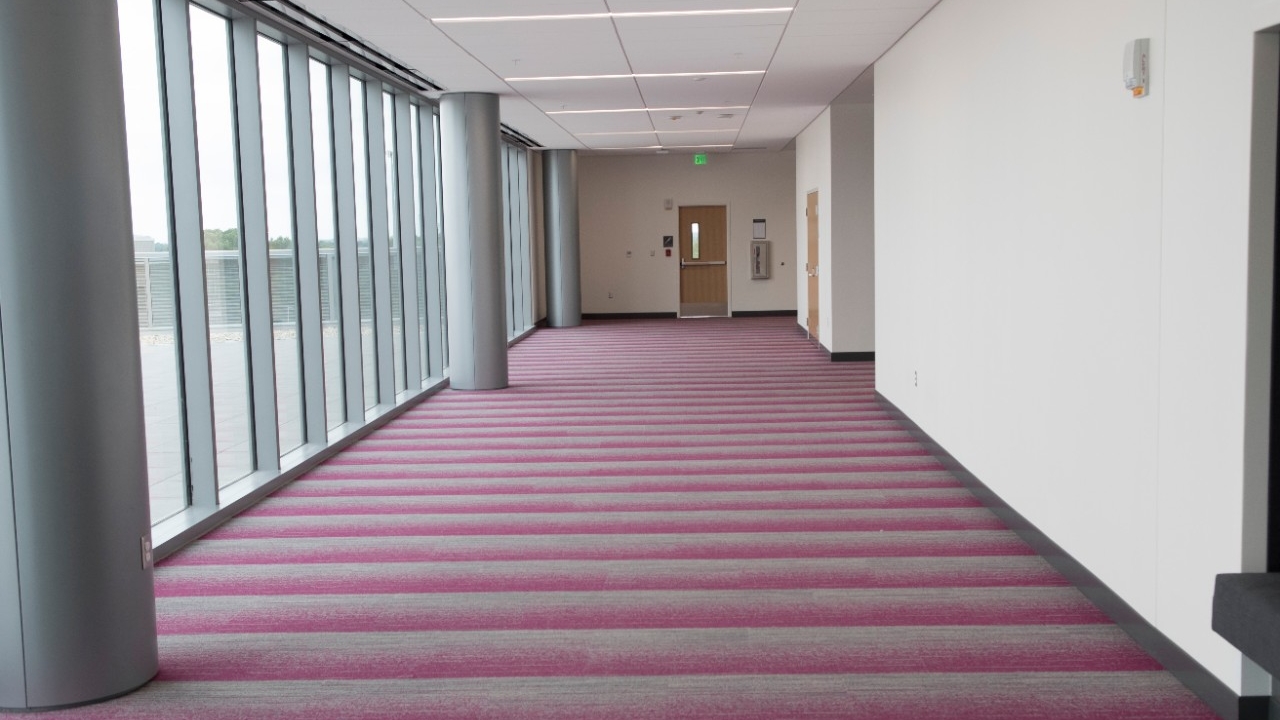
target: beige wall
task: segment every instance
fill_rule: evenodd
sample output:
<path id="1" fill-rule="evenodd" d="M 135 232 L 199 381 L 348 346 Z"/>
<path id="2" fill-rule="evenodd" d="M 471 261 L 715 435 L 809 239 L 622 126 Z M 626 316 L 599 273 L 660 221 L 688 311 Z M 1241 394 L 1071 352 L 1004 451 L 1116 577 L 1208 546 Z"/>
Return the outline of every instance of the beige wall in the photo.
<path id="1" fill-rule="evenodd" d="M 580 233 L 584 313 L 617 313 L 676 312 L 679 298 L 678 252 L 666 258 L 662 245 L 663 235 L 678 235 L 678 208 L 682 205 L 726 205 L 728 210 L 730 307 L 733 311 L 795 310 L 796 295 L 795 209 L 791 200 L 795 185 L 795 153 L 710 154 L 707 166 L 695 166 L 689 154 L 630 156 L 579 156 Z M 772 277 L 767 280 L 751 280 L 749 254 L 753 218 L 765 218 L 772 254 Z M 664 210 L 664 200 L 672 199 L 673 210 Z"/>

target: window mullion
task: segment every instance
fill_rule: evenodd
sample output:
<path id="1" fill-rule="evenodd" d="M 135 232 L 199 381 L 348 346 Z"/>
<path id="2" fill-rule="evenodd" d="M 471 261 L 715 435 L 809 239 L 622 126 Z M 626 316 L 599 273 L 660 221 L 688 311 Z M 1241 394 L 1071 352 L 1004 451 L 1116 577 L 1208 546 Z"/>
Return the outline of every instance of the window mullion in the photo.
<path id="1" fill-rule="evenodd" d="M 295 248 L 298 264 L 299 312 L 299 329 L 302 341 L 302 357 L 305 439 L 307 443 L 326 443 L 327 435 L 322 321 L 320 307 L 320 282 L 315 171 L 311 111 L 310 63 L 307 45 L 292 43 L 286 46 L 292 175 L 292 192 L 294 207 Z"/>
<path id="2" fill-rule="evenodd" d="M 387 211 L 386 160 L 386 146 L 384 135 L 383 91 L 380 82 L 365 82 L 365 108 L 368 145 L 369 202 L 371 223 L 371 259 L 374 279 L 375 329 L 378 369 L 378 404 L 393 404 L 395 400 L 395 376 L 389 245 L 388 234 L 390 230 Z"/>
<path id="3" fill-rule="evenodd" d="M 337 228 L 343 326 L 343 350 L 345 377 L 347 423 L 363 424 L 365 417 L 358 260 L 357 227 L 355 212 L 355 184 L 353 154 L 353 133 L 351 121 L 351 79 L 349 67 L 334 64 L 330 72 L 330 94 L 331 100 Z"/>
<path id="4" fill-rule="evenodd" d="M 271 301 L 264 159 L 261 115 L 256 20 L 242 16 L 232 20 L 232 45 L 236 118 L 236 133 L 240 178 L 240 209 L 245 272 L 245 293 L 247 308 L 251 406 L 254 419 L 255 470 L 278 473 L 280 451 L 274 352 L 274 331 Z"/>
<path id="5" fill-rule="evenodd" d="M 414 159 L 411 134 L 413 125 L 410 114 L 417 111 L 411 105 L 407 95 L 398 93 L 394 95 L 396 152 L 398 182 L 399 234 L 400 241 L 403 313 L 406 388 L 412 392 L 422 387 L 419 333 L 418 278 L 417 267 L 421 260 L 417 254 L 414 190 Z"/>
<path id="6" fill-rule="evenodd" d="M 164 91 L 168 136 L 166 166 L 171 192 L 171 226 L 173 230 L 178 332 L 181 361 L 182 407 L 186 425 L 188 475 L 191 506 L 202 513 L 210 512 L 218 507 L 218 488 L 209 328 L 206 300 L 207 285 L 204 262 L 203 231 L 200 203 L 199 165 L 196 139 L 194 86 L 189 28 L 190 8 L 186 0 L 160 0 L 158 5 Z"/>

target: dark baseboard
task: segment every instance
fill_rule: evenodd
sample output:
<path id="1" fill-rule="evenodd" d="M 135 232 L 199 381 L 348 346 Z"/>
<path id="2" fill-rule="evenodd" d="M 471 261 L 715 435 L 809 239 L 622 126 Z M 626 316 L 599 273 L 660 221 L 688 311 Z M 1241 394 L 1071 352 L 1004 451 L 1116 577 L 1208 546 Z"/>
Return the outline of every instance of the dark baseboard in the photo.
<path id="1" fill-rule="evenodd" d="M 1073 584 L 1095 605 L 1181 682 L 1226 720 L 1265 720 L 1270 698 L 1241 697 L 1150 623 L 1083 565 L 1004 501 L 958 461 L 895 405 L 877 391 L 876 398 L 896 420 L 900 423 L 966 487 L 1003 522 Z"/>
<path id="2" fill-rule="evenodd" d="M 1268 696 L 1240 696 L 1238 704 L 1238 713 L 1237 720 L 1268 720 L 1269 717 L 1273 717 L 1272 699 Z M 1280 710 L 1280 706 L 1276 706 L 1275 710 Z"/>
<path id="3" fill-rule="evenodd" d="M 766 311 L 733 311 L 731 314 L 732 317 L 797 317 L 797 310 L 768 310 Z"/>
<path id="4" fill-rule="evenodd" d="M 866 352 L 830 352 L 830 358 L 832 362 L 873 362 L 875 359 L 875 351 L 868 351 Z"/>
<path id="5" fill-rule="evenodd" d="M 653 313 L 643 312 L 641 313 L 583 313 L 581 317 L 585 320 L 618 320 L 641 319 L 675 319 L 678 313 L 672 312 L 659 312 Z"/>

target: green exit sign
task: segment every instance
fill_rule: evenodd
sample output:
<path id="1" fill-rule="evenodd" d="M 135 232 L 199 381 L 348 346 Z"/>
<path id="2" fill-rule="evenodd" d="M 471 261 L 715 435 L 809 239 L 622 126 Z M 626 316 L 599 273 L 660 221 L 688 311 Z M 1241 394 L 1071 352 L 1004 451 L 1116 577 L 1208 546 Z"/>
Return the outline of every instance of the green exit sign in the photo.
<path id="1" fill-rule="evenodd" d="M 706 153 L 698 153 L 693 155 L 693 160 L 695 165 L 706 165 L 708 162 L 708 157 Z"/>

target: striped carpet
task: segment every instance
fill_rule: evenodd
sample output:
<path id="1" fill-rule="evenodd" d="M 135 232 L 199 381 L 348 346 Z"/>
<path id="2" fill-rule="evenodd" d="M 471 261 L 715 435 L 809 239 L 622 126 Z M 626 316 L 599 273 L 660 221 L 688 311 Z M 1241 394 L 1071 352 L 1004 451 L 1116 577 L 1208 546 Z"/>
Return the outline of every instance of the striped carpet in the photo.
<path id="1" fill-rule="evenodd" d="M 871 363 L 832 363 L 787 319 L 607 322 L 538 333 L 512 349 L 512 388 L 497 393 L 443 392 L 163 564 L 156 574 L 162 667 L 159 679 L 137 693 L 103 705 L 46 715 L 51 718 L 511 719 L 908 718 L 1176 719 L 1216 717 L 985 509 L 874 402 Z"/>

